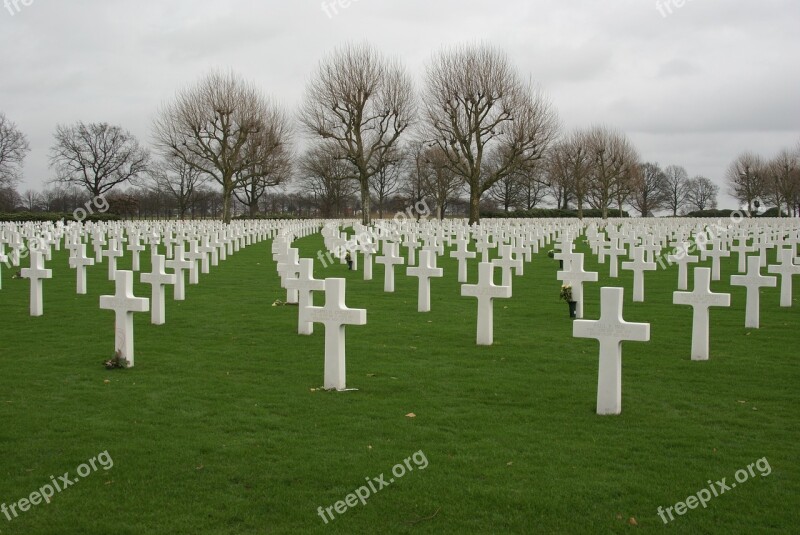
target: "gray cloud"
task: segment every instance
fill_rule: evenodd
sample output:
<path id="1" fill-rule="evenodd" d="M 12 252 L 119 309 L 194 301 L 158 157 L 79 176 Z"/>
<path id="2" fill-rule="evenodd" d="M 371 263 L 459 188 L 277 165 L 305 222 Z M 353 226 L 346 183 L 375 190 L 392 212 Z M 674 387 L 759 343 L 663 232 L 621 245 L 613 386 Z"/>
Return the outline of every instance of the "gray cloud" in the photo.
<path id="1" fill-rule="evenodd" d="M 0 6 L 0 108 L 28 134 L 32 147 L 21 188 L 40 188 L 51 175 L 46 162 L 55 124 L 78 121 L 107 121 L 124 127 L 149 142 L 150 123 L 162 102 L 212 68 L 235 69 L 288 107 L 296 107 L 311 71 L 330 49 L 346 41 L 366 40 L 402 60 L 419 81 L 429 56 L 441 47 L 476 41 L 492 42 L 507 51 L 522 73 L 541 86 L 559 111 L 565 130 L 605 122 L 629 133 L 645 160 L 684 165 L 691 175 L 702 174 L 721 184 L 727 166 L 740 150 L 751 149 L 768 156 L 800 140 L 800 71 L 796 66 L 800 45 L 796 35 L 800 14 L 800 3 L 790 0 L 690 0 L 663 18 L 652 1 L 514 0 L 492 3 L 473 0 L 358 0 L 329 18 L 318 1 L 274 2 L 186 0 L 128 2 L 120 0 L 80 0 L 69 2 L 36 0 L 13 15 Z"/>

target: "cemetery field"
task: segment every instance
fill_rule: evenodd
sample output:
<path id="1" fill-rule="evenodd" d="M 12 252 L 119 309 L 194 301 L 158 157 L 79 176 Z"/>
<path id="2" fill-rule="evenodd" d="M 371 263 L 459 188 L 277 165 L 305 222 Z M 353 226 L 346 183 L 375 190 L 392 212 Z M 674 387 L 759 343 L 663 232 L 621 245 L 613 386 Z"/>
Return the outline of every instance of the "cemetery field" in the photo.
<path id="1" fill-rule="evenodd" d="M 135 315 L 136 367 L 107 371 L 101 363 L 114 354 L 114 314 L 98 307 L 99 296 L 114 294 L 105 263 L 88 268 L 88 295 L 77 295 L 66 251 L 53 252 L 53 279 L 44 281 L 44 317 L 29 317 L 29 282 L 3 268 L 0 295 L 0 503 L 13 504 L 66 473 L 74 480 L 77 468 L 91 459 L 105 463 L 51 499 L 9 519 L 0 512 L 0 534 L 27 534 L 510 533 L 624 533 L 636 530 L 688 533 L 788 533 L 800 526 L 800 361 L 798 353 L 800 314 L 796 297 L 792 308 L 778 308 L 780 288 L 761 290 L 761 329 L 744 329 L 745 288 L 727 284 L 736 267 L 735 258 L 723 259 L 722 278 L 711 289 L 731 294 L 731 308 L 711 308 L 710 361 L 690 361 L 692 309 L 671 304 L 678 268 L 645 273 L 645 303 L 631 303 L 632 273 L 621 269 L 619 279 L 608 279 L 608 267 L 587 254 L 586 270 L 600 272 L 600 282 L 585 284 L 584 318 L 598 319 L 600 286 L 625 287 L 624 319 L 651 324 L 651 342 L 623 342 L 621 416 L 597 416 L 598 341 L 574 338 L 566 304 L 558 298 L 557 263 L 540 251 L 513 281 L 513 298 L 494 300 L 494 346 L 475 345 L 477 300 L 460 296 L 456 261 L 440 256 L 445 278 L 431 280 L 431 313 L 417 313 L 417 280 L 396 267 L 395 294 L 383 293 L 383 266 L 375 264 L 372 282 L 338 264 L 325 268 L 315 259 L 315 276 L 347 278 L 346 305 L 367 310 L 367 326 L 347 326 L 347 386 L 357 392 L 323 392 L 324 326 L 315 323 L 313 336 L 297 335 L 297 306 L 271 306 L 285 298 L 267 240 L 238 251 L 186 289 L 186 301 L 167 300 L 166 325 L 152 326 L 147 313 Z M 726 478 L 728 487 L 749 464 L 755 475 L 665 525 L 657 513 Z M 387 484 L 331 520 L 318 513 L 382 476 Z M 316 258 L 323 239 L 318 235 L 296 241 L 301 257 Z M 150 288 L 136 276 L 135 295 L 149 298 Z M 469 265 L 470 283 L 477 279 L 477 263 Z M 142 272 L 149 271 L 149 255 L 142 254 Z M 131 269 L 128 254 L 117 269 Z M 392 469 L 404 465 L 400 478 Z"/>

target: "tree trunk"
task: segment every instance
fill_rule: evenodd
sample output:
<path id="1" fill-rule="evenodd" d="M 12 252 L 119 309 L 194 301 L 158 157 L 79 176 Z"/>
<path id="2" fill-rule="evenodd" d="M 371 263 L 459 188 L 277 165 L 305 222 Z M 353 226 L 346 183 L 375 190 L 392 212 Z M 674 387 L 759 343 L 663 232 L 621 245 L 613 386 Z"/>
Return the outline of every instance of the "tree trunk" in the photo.
<path id="1" fill-rule="evenodd" d="M 367 179 L 361 179 L 361 190 L 362 212 L 362 225 L 370 225 L 370 210 L 371 212 L 370 199 L 369 184 Z"/>
<path id="2" fill-rule="evenodd" d="M 473 190 L 470 194 L 470 209 L 469 224 L 478 223 L 480 222 L 480 196 L 478 192 Z"/>
<path id="3" fill-rule="evenodd" d="M 230 224 L 231 220 L 232 190 L 227 187 L 223 187 L 223 222 L 226 224 Z"/>

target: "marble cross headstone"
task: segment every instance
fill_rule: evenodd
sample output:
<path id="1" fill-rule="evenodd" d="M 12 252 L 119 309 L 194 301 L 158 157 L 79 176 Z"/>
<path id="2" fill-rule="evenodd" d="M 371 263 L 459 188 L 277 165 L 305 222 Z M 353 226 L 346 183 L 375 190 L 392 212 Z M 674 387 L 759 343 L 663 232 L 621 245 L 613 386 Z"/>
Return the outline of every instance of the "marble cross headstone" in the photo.
<path id="1" fill-rule="evenodd" d="M 385 242 L 383 247 L 384 251 L 384 255 L 375 259 L 376 263 L 383 264 L 385 268 L 384 285 L 384 292 L 390 293 L 394 292 L 394 266 L 405 264 L 404 259 L 398 255 L 399 243 L 391 242 Z"/>
<path id="2" fill-rule="evenodd" d="M 434 277 L 443 277 L 443 272 L 442 268 L 434 267 L 435 256 L 430 250 L 421 250 L 418 255 L 419 265 L 414 267 L 407 268 L 407 276 L 418 277 L 419 281 L 418 286 L 418 312 L 430 312 L 430 279 Z"/>
<path id="3" fill-rule="evenodd" d="M 691 255 L 689 254 L 690 246 L 690 242 L 683 242 L 675 249 L 674 254 L 668 256 L 667 259 L 670 263 L 674 263 L 678 264 L 678 290 L 686 290 L 688 287 L 688 264 L 700 262 L 698 256 Z"/>
<path id="4" fill-rule="evenodd" d="M 174 248 L 173 253 L 174 258 L 171 260 L 167 260 L 165 263 L 168 268 L 173 269 L 176 276 L 173 292 L 173 299 L 177 301 L 181 301 L 185 300 L 185 281 L 184 272 L 190 269 L 193 263 L 184 258 L 184 250 L 182 245 Z"/>
<path id="5" fill-rule="evenodd" d="M 151 256 L 152 273 L 143 273 L 140 278 L 141 282 L 151 285 L 151 299 L 152 303 L 151 312 L 151 323 L 155 325 L 163 325 L 165 322 L 165 285 L 176 285 L 177 275 L 165 273 L 165 256 L 156 254 Z"/>
<path id="6" fill-rule="evenodd" d="M 79 243 L 77 246 L 75 255 L 69 259 L 69 267 L 76 269 L 76 293 L 84 296 L 87 292 L 86 279 L 86 266 L 93 266 L 95 262 L 94 258 L 87 257 L 86 252 L 86 243 Z"/>
<path id="7" fill-rule="evenodd" d="M 469 251 L 468 247 L 469 243 L 466 239 L 460 239 L 456 241 L 456 250 L 451 252 L 449 257 L 458 259 L 458 283 L 466 283 L 468 279 L 467 274 L 467 260 L 476 258 L 477 252 Z"/>
<path id="8" fill-rule="evenodd" d="M 52 270 L 44 268 L 44 258 L 39 250 L 34 248 L 30 250 L 30 268 L 23 268 L 21 271 L 21 277 L 30 279 L 30 315 L 36 317 L 43 315 L 43 304 L 42 283 L 43 279 L 48 279 L 52 278 Z"/>
<path id="9" fill-rule="evenodd" d="M 759 256 L 751 256 L 747 258 L 748 272 L 744 275 L 731 275 L 730 285 L 742 286 L 746 287 L 746 309 L 745 328 L 759 328 L 760 318 L 760 287 L 774 287 L 778 284 L 776 277 L 766 276 L 761 275 L 760 271 L 761 267 L 761 260 Z"/>
<path id="10" fill-rule="evenodd" d="M 311 335 L 313 332 L 313 323 L 307 319 L 308 308 L 313 305 L 313 291 L 325 291 L 325 280 L 319 280 L 314 278 L 313 273 L 313 259 L 307 258 L 301 258 L 299 261 L 299 270 L 296 278 L 287 278 L 285 282 L 285 288 L 295 290 L 298 294 L 298 334 L 305 335 Z"/>
<path id="11" fill-rule="evenodd" d="M 730 294 L 713 293 L 710 288 L 711 279 L 713 275 L 710 268 L 694 268 L 694 290 L 690 292 L 683 292 L 677 291 L 673 293 L 673 303 L 680 305 L 690 305 L 693 309 L 693 318 L 691 352 L 691 360 L 709 360 L 709 310 L 711 306 L 730 307 Z"/>
<path id="12" fill-rule="evenodd" d="M 800 275 L 800 265 L 794 264 L 794 256 L 793 249 L 779 249 L 780 264 L 777 264 L 768 266 L 768 272 L 776 275 L 780 275 L 781 288 L 780 303 L 781 307 L 792 307 L 792 275 Z"/>
<path id="13" fill-rule="evenodd" d="M 123 256 L 123 251 L 120 247 L 118 250 L 118 244 L 117 240 L 112 238 L 108 242 L 108 249 L 101 254 L 108 258 L 108 276 L 109 280 L 115 280 L 116 264 L 117 259 Z"/>
<path id="14" fill-rule="evenodd" d="M 584 257 L 584 253 L 571 253 L 571 261 L 567 263 L 565 270 L 557 272 L 557 279 L 572 287 L 572 295 L 573 299 L 576 303 L 576 318 L 583 318 L 583 282 L 598 282 L 598 272 L 586 272 L 583 267 Z"/>
<path id="15" fill-rule="evenodd" d="M 133 271 L 120 270 L 116 272 L 115 281 L 116 285 L 115 296 L 100 296 L 100 308 L 115 311 L 115 351 L 128 362 L 128 367 L 134 367 L 134 333 L 133 312 L 149 312 L 149 299 L 133 296 Z"/>
<path id="16" fill-rule="evenodd" d="M 345 306 L 345 290 L 346 280 L 338 278 L 325 279 L 325 303 L 324 307 L 309 306 L 306 317 L 308 321 L 325 324 L 325 347 L 324 388 L 329 390 L 334 389 L 340 391 L 346 390 L 345 328 L 346 325 L 365 325 L 367 321 L 366 315 L 367 311 L 363 309 L 350 309 Z"/>
<path id="17" fill-rule="evenodd" d="M 640 247 L 634 247 L 634 260 L 631 262 L 623 262 L 621 268 L 627 270 L 632 270 L 634 274 L 633 302 L 644 302 L 644 271 L 651 271 L 656 270 L 656 266 L 655 262 L 646 262 L 644 259 L 645 250 Z"/>
<path id="18" fill-rule="evenodd" d="M 510 298 L 512 294 L 511 286 L 495 286 L 493 279 L 495 265 L 491 262 L 481 262 L 478 267 L 479 276 L 478 283 L 474 285 L 462 285 L 461 290 L 461 295 L 467 297 L 476 297 L 478 301 L 477 332 L 477 345 L 493 345 L 493 298 Z"/>
<path id="19" fill-rule="evenodd" d="M 601 290 L 601 315 L 599 320 L 575 320 L 573 324 L 573 336 L 580 338 L 596 338 L 600 344 L 597 401 L 597 415 L 615 415 L 621 413 L 621 376 L 622 341 L 650 341 L 650 325 L 646 323 L 632 323 L 624 321 L 622 314 L 624 288 L 604 287 Z"/>

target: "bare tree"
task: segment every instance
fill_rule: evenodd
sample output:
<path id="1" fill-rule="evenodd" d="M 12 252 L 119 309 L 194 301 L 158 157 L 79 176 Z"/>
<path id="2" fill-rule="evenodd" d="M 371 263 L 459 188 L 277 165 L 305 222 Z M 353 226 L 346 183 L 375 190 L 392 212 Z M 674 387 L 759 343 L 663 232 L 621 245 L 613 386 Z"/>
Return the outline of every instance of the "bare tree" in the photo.
<path id="1" fill-rule="evenodd" d="M 7 186 L 6 187 L 0 186 L 0 212 L 9 212 L 13 211 L 23 203 L 18 193 L 13 187 Z"/>
<path id="2" fill-rule="evenodd" d="M 575 198 L 578 218 L 582 219 L 584 204 L 588 194 L 589 180 L 593 170 L 593 161 L 590 151 L 588 133 L 576 130 L 567 138 L 558 144 L 551 153 L 549 159 L 550 174 L 555 183 L 563 185 L 569 190 L 569 194 Z"/>
<path id="3" fill-rule="evenodd" d="M 404 200 L 409 204 L 419 203 L 432 194 L 430 186 L 435 180 L 433 176 L 433 167 L 431 163 L 437 160 L 435 154 L 435 148 L 429 146 L 424 142 L 415 140 L 410 143 L 407 151 L 405 180 L 401 189 L 401 193 L 405 198 Z M 434 158 L 431 158 L 431 151 L 433 151 Z M 420 218 L 418 212 L 416 217 Z"/>
<path id="4" fill-rule="evenodd" d="M 300 174 L 299 185 L 301 190 L 313 198 L 313 203 L 325 218 L 340 217 L 347 201 L 359 191 L 355 168 L 339 151 L 338 145 L 329 143 L 315 145 L 302 156 L 300 163 Z"/>
<path id="5" fill-rule="evenodd" d="M 233 192 L 238 186 L 254 177 L 262 176 L 266 169 L 270 169 L 276 154 L 283 152 L 290 141 L 286 127 L 286 116 L 278 106 L 269 102 L 254 86 L 233 73 L 214 73 L 208 75 L 197 84 L 178 93 L 174 101 L 163 108 L 153 126 L 153 133 L 157 147 L 164 157 L 177 158 L 208 176 L 222 186 L 223 222 L 230 223 Z"/>
<path id="6" fill-rule="evenodd" d="M 631 198 L 631 205 L 644 217 L 650 216 L 654 212 L 666 205 L 666 194 L 667 190 L 666 183 L 667 178 L 665 174 L 657 163 L 645 163 L 640 165 L 640 170 L 634 183 L 633 194 Z"/>
<path id="7" fill-rule="evenodd" d="M 508 213 L 512 207 L 516 207 L 520 199 L 521 187 L 519 180 L 520 174 L 515 173 L 504 176 L 494 183 L 488 190 L 489 198 L 498 204 L 502 208 L 504 213 Z"/>
<path id="8" fill-rule="evenodd" d="M 253 218 L 258 212 L 259 203 L 269 188 L 285 185 L 290 181 L 292 176 L 294 155 L 287 141 L 291 138 L 291 127 L 288 117 L 280 110 L 272 120 L 273 129 L 270 135 L 284 141 L 267 155 L 256 156 L 251 159 L 255 162 L 251 168 L 237 172 L 235 176 L 236 187 L 233 192 L 237 199 L 244 205 L 248 207 L 249 215 Z M 251 142 L 247 142 L 247 149 L 251 148 Z"/>
<path id="9" fill-rule="evenodd" d="M 151 170 L 150 175 L 156 190 L 164 192 L 176 202 L 180 219 L 185 219 L 196 191 L 209 177 L 196 167 L 191 166 L 181 159 L 172 157 L 161 161 L 155 164 Z"/>
<path id="10" fill-rule="evenodd" d="M 726 178 L 730 194 L 742 203 L 746 203 L 748 212 L 752 211 L 754 202 L 766 193 L 765 164 L 761 157 L 751 152 L 746 152 L 739 155 L 730 165 L 726 174 Z"/>
<path id="11" fill-rule="evenodd" d="M 411 79 L 400 64 L 386 59 L 369 44 L 343 46 L 320 64 L 307 89 L 300 112 L 300 121 L 310 135 L 337 144 L 341 152 L 357 171 L 362 203 L 362 223 L 369 224 L 371 216 L 370 197 L 370 179 L 384 168 L 395 153 L 394 149 L 402 134 L 411 126 L 416 114 L 414 93 Z"/>
<path id="12" fill-rule="evenodd" d="M 608 215 L 608 209 L 612 200 L 617 199 L 621 211 L 625 193 L 628 189 L 636 166 L 638 166 L 638 154 L 626 136 L 621 132 L 606 126 L 597 126 L 590 129 L 586 134 L 586 141 L 592 161 L 592 170 L 590 174 L 588 190 L 590 202 L 594 208 L 602 210 L 602 215 L 605 220 Z"/>
<path id="13" fill-rule="evenodd" d="M 401 177 L 404 166 L 404 161 L 408 156 L 395 144 L 387 153 L 384 159 L 384 164 L 369 180 L 370 187 L 376 198 L 378 207 L 378 217 L 383 220 L 385 204 L 388 198 L 398 192 L 401 186 Z"/>
<path id="14" fill-rule="evenodd" d="M 466 45 L 440 52 L 427 67 L 424 97 L 425 119 L 422 136 L 446 155 L 448 167 L 465 182 L 470 198 L 470 224 L 480 220 L 480 202 L 483 195 L 493 184 L 519 170 L 528 168 L 541 158 L 557 133 L 558 123 L 555 113 L 546 98 L 529 84 L 524 83 L 503 52 L 487 45 Z"/>
<path id="15" fill-rule="evenodd" d="M 424 153 L 424 161 L 427 171 L 424 175 L 424 184 L 423 189 L 432 197 L 435 204 L 436 218 L 440 220 L 444 219 L 448 207 L 463 189 L 463 183 L 448 164 L 446 155 L 436 147 L 428 147 Z"/>
<path id="16" fill-rule="evenodd" d="M 664 189 L 664 206 L 672 210 L 673 217 L 677 216 L 678 212 L 686 204 L 688 173 L 682 166 L 670 165 L 664 171 L 664 179 L 663 183 Z"/>
<path id="17" fill-rule="evenodd" d="M 11 187 L 19 180 L 23 163 L 26 156 L 30 149 L 27 137 L 17 128 L 16 124 L 6 118 L 5 114 L 0 113 L 0 187 Z"/>
<path id="18" fill-rule="evenodd" d="M 139 143 L 134 136 L 120 127 L 103 123 L 88 123 L 79 122 L 71 126 L 58 125 L 55 134 L 55 144 L 51 147 L 50 166 L 56 171 L 56 177 L 53 181 L 68 185 L 75 185 L 84 189 L 93 197 L 98 197 L 110 191 L 116 186 L 138 178 L 146 173 L 149 163 L 149 154 Z"/>
<path id="19" fill-rule="evenodd" d="M 764 169 L 767 182 L 766 186 L 768 199 L 777 206 L 779 217 L 783 212 L 782 208 L 785 204 L 787 209 L 786 214 L 793 214 L 793 202 L 797 194 L 798 183 L 797 176 L 800 169 L 800 155 L 795 151 L 783 149 L 771 160 L 767 163 Z"/>
<path id="20" fill-rule="evenodd" d="M 34 190 L 28 189 L 21 196 L 22 204 L 25 209 L 30 212 L 33 212 L 39 209 L 41 205 L 42 198 L 40 194 Z"/>
<path id="21" fill-rule="evenodd" d="M 534 208 L 539 204 L 547 197 L 549 184 L 547 180 L 546 169 L 543 159 L 526 172 L 523 172 L 519 178 L 520 188 L 518 203 L 525 210 L 530 210 Z"/>
<path id="22" fill-rule="evenodd" d="M 709 179 L 701 176 L 690 179 L 687 183 L 687 201 L 690 207 L 696 210 L 702 210 L 717 208 L 717 197 L 720 188 Z"/>

